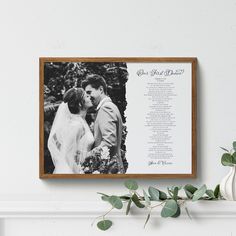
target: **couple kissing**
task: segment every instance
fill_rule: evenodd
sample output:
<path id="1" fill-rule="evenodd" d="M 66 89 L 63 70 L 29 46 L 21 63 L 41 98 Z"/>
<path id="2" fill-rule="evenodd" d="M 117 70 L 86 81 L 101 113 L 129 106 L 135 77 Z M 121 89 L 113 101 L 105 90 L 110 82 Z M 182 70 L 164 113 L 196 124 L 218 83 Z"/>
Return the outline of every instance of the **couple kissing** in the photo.
<path id="1" fill-rule="evenodd" d="M 63 101 L 60 105 L 55 116 L 48 141 L 48 148 L 50 152 L 53 163 L 55 167 L 53 174 L 81 174 L 86 173 L 84 164 L 88 160 L 95 162 L 102 159 L 106 153 L 106 158 L 110 158 L 114 157 L 118 167 L 118 173 L 124 173 L 124 168 L 121 156 L 121 144 L 123 127 L 121 115 L 117 107 L 107 95 L 107 87 L 106 82 L 102 76 L 98 75 L 89 75 L 83 80 L 81 88 L 72 88 L 66 91 L 63 98 Z M 92 132 L 86 120 L 85 119 L 88 109 L 93 107 L 96 109 L 96 113 Z"/>

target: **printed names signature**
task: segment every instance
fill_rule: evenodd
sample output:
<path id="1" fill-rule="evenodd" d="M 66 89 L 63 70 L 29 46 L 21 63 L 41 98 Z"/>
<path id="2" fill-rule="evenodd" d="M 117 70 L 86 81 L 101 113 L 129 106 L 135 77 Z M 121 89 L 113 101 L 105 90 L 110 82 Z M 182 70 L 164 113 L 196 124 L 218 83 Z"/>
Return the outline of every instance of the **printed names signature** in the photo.
<path id="1" fill-rule="evenodd" d="M 156 161 L 149 161 L 148 164 L 149 166 L 154 165 L 162 165 L 162 166 L 166 165 L 170 165 L 174 164 L 171 162 L 159 160 L 159 161 L 154 162 Z"/>

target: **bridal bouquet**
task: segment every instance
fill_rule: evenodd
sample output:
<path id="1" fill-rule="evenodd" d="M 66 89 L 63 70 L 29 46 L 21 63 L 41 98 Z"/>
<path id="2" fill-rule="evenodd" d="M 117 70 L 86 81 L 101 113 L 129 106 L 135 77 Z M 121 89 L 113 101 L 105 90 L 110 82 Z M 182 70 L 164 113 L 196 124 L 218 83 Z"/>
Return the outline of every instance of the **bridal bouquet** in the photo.
<path id="1" fill-rule="evenodd" d="M 85 174 L 118 174 L 119 172 L 118 156 L 116 155 L 115 155 L 111 157 L 110 155 L 110 151 L 108 147 L 101 147 L 103 148 L 98 148 L 93 151 L 91 156 L 87 157 L 82 165 L 82 169 Z"/>

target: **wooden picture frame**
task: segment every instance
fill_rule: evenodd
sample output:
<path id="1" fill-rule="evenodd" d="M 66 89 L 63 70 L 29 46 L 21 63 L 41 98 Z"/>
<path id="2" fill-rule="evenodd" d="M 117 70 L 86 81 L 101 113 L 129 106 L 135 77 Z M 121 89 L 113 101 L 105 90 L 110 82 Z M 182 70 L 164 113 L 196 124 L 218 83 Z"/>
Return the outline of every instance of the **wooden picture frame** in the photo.
<path id="1" fill-rule="evenodd" d="M 39 129 L 40 133 L 39 142 L 40 147 L 39 160 L 39 177 L 44 179 L 51 178 L 79 178 L 83 179 L 114 178 L 196 178 L 196 168 L 197 134 L 196 130 L 197 104 L 196 68 L 197 64 L 197 59 L 193 57 L 174 58 L 142 57 L 135 57 L 121 58 L 117 57 L 89 58 L 43 57 L 39 58 L 40 78 L 39 88 L 40 92 L 40 114 Z M 48 139 L 55 115 L 65 93 L 70 87 L 80 87 L 85 78 L 92 74 L 98 74 L 104 78 L 109 87 L 112 100 L 120 112 L 123 122 L 126 126 L 126 141 L 123 141 L 124 131 L 122 135 L 122 142 L 127 152 L 122 151 L 122 164 L 127 168 L 125 173 L 120 170 L 119 162 L 117 158 L 108 173 L 103 170 L 112 163 L 110 155 L 104 159 L 100 158 L 103 154 L 99 154 L 98 160 L 102 174 L 97 171 L 90 172 L 94 169 L 93 157 L 85 164 L 90 166 L 86 168 L 84 162 L 80 163 L 83 172 L 63 173 L 53 173 L 52 166 L 56 165 L 47 146 Z M 102 167 L 101 160 L 109 160 Z M 90 117 L 95 117 L 94 113 L 89 113 Z M 92 120 L 90 126 L 92 126 L 96 120 Z"/>

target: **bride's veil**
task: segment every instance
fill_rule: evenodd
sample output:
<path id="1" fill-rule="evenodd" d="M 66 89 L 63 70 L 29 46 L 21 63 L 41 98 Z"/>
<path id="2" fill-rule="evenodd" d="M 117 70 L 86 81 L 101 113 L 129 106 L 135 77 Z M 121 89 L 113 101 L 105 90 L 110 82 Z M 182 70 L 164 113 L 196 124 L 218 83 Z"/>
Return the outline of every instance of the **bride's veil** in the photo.
<path id="1" fill-rule="evenodd" d="M 88 132 L 89 128 L 86 122 L 81 117 L 76 111 L 69 109 L 68 101 L 72 99 L 75 104 L 77 104 L 77 100 L 82 100 L 85 93 L 83 89 L 77 89 L 76 91 L 68 90 L 63 102 L 60 104 L 53 122 L 50 134 L 48 140 L 48 148 L 50 152 L 53 163 L 55 168 L 53 173 L 78 173 L 78 164 L 76 161 L 76 157 L 78 154 L 80 164 L 82 163 L 87 155 L 87 152 L 91 149 L 90 144 L 91 139 L 88 139 Z M 72 97 L 71 91 L 74 92 L 77 97 Z M 87 131 L 87 137 L 85 134 Z"/>
<path id="2" fill-rule="evenodd" d="M 59 129 L 65 125 L 70 118 L 70 111 L 69 111 L 67 103 L 62 102 L 61 104 L 60 104 L 55 117 L 52 125 L 51 130 L 49 137 L 50 140 L 51 136 L 55 133 L 55 131 Z"/>
<path id="3" fill-rule="evenodd" d="M 53 123 L 49 137 L 48 142 L 48 147 L 51 154 L 52 160 L 54 164 L 56 163 L 58 158 L 60 158 L 63 154 L 63 145 L 66 140 L 63 140 L 66 138 L 63 133 L 69 122 L 71 118 L 71 115 L 67 103 L 62 102 L 61 104 L 60 104 L 55 117 Z"/>

